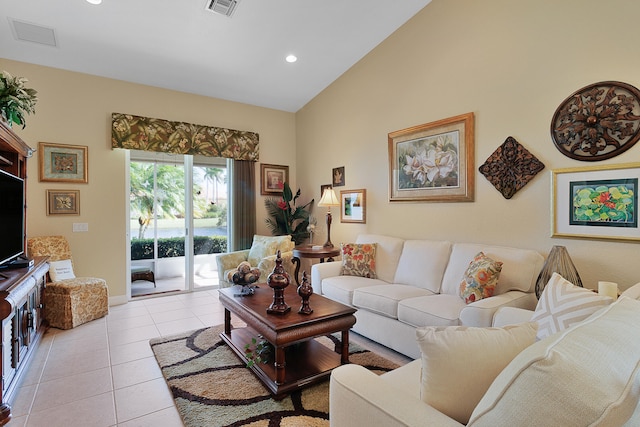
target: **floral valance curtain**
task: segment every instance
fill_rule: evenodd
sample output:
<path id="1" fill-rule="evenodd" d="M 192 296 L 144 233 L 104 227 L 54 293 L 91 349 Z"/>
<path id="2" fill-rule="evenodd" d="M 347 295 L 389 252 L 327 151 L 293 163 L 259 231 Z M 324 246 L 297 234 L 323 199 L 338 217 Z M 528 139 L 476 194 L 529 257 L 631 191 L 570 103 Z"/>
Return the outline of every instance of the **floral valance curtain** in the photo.
<path id="1" fill-rule="evenodd" d="M 227 158 L 238 160 L 259 161 L 259 135 L 253 132 L 228 129 L 138 116 L 118 113 L 112 113 L 112 148 L 119 148 L 179 154 L 198 155 Z"/>

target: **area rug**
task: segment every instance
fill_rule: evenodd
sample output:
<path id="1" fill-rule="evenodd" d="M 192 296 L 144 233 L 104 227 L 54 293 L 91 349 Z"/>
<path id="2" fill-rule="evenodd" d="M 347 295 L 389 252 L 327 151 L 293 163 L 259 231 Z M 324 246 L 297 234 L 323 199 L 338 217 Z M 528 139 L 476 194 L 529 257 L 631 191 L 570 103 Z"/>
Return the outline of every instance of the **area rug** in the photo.
<path id="1" fill-rule="evenodd" d="M 150 340 L 150 344 L 159 365 L 173 395 L 176 406 L 186 427 L 248 426 L 255 427 L 316 427 L 329 425 L 329 380 L 294 392 L 280 401 L 274 400 L 266 388 L 234 353 L 224 343 L 219 336 L 224 327 L 220 325 L 182 334 Z M 396 368 L 398 365 L 355 344 L 350 344 L 350 361 L 363 366 L 379 374 Z M 323 345 L 339 350 L 339 334 L 318 338 Z"/>

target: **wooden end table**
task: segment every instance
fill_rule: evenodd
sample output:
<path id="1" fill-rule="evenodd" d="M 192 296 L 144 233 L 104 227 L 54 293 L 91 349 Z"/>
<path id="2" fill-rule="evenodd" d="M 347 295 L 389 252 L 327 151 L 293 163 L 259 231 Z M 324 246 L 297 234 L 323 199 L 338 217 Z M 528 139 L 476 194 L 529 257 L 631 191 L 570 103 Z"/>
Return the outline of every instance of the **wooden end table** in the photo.
<path id="1" fill-rule="evenodd" d="M 300 285 L 299 277 L 299 273 L 301 261 L 300 258 L 320 259 L 321 264 L 327 259 L 328 263 L 334 261 L 334 256 L 338 256 L 340 253 L 340 248 L 335 246 L 331 247 L 316 247 L 306 244 L 308 245 L 302 245 L 296 246 L 293 250 L 292 262 L 296 264 L 295 271 L 295 279 L 298 286 Z"/>
<path id="2" fill-rule="evenodd" d="M 248 363 L 245 346 L 260 335 L 272 344 L 274 348 L 273 363 L 255 363 L 250 368 L 265 385 L 276 398 L 281 398 L 293 390 L 319 381 L 330 375 L 331 371 L 342 364 L 349 363 L 349 330 L 356 323 L 355 309 L 319 295 L 312 295 L 310 301 L 314 313 L 306 315 L 297 313 L 297 307 L 301 300 L 292 284 L 285 289 L 285 302 L 293 308 L 285 314 L 268 314 L 266 310 L 273 300 L 273 290 L 265 284 L 260 284 L 252 296 L 235 296 L 236 290 L 232 288 L 219 289 L 219 299 L 225 310 L 225 330 L 220 336 L 244 363 Z M 314 338 L 341 331 L 341 355 L 313 339 Z M 231 328 L 231 312 L 247 324 L 246 328 Z"/>

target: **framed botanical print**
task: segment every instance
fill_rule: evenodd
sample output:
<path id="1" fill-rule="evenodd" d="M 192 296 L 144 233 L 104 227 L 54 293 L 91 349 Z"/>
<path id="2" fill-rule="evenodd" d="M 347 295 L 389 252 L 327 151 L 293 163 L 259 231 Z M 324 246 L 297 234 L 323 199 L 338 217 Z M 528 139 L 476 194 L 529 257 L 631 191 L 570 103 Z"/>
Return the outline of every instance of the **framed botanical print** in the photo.
<path id="1" fill-rule="evenodd" d="M 340 218 L 342 223 L 366 223 L 366 189 L 359 189 L 355 190 L 346 190 L 340 191 L 341 213 Z"/>
<path id="2" fill-rule="evenodd" d="M 39 180 L 42 182 L 57 182 L 88 183 L 88 147 L 40 142 L 38 151 L 39 163 Z"/>
<path id="3" fill-rule="evenodd" d="M 283 165 L 261 164 L 261 195 L 280 195 L 283 190 L 284 182 L 288 182 L 289 167 Z"/>
<path id="4" fill-rule="evenodd" d="M 47 215 L 80 215 L 79 196 L 79 190 L 46 190 L 47 204 Z"/>

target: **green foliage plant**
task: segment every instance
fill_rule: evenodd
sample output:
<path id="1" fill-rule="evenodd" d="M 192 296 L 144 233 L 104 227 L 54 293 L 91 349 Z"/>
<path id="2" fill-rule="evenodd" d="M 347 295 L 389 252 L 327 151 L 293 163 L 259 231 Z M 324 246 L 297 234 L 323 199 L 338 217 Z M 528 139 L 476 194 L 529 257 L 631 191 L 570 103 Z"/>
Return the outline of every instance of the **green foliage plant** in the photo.
<path id="1" fill-rule="evenodd" d="M 287 235 L 291 235 L 293 240 L 297 245 L 303 243 L 309 236 L 309 232 L 307 228 L 309 225 L 309 217 L 313 207 L 314 199 L 302 206 L 297 206 L 296 202 L 302 193 L 299 188 L 294 196 L 288 183 L 284 181 L 282 197 L 269 197 L 265 199 L 265 205 L 267 212 L 270 217 L 265 220 L 273 236 Z"/>
<path id="2" fill-rule="evenodd" d="M 15 77 L 3 70 L 0 73 L 0 111 L 4 120 L 11 126 L 14 124 L 21 125 L 24 130 L 25 125 L 24 114 L 35 113 L 35 105 L 38 100 L 36 90 L 30 88 L 26 88 L 25 84 L 28 80 L 22 77 Z"/>
<path id="3" fill-rule="evenodd" d="M 634 211 L 634 194 L 633 189 L 628 186 L 624 185 L 613 186 L 601 185 L 593 187 L 586 187 L 579 190 L 573 199 L 574 219 L 578 221 L 599 222 L 617 222 L 626 223 L 633 222 L 636 214 Z"/>
<path id="4" fill-rule="evenodd" d="M 258 363 L 267 363 L 272 355 L 273 347 L 271 343 L 270 343 L 260 335 L 256 338 L 252 338 L 251 343 L 247 343 L 244 348 L 245 352 L 245 356 L 247 359 L 246 367 L 251 367 Z"/>

